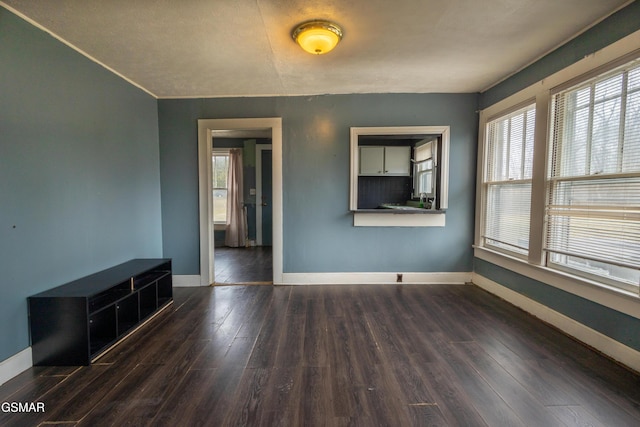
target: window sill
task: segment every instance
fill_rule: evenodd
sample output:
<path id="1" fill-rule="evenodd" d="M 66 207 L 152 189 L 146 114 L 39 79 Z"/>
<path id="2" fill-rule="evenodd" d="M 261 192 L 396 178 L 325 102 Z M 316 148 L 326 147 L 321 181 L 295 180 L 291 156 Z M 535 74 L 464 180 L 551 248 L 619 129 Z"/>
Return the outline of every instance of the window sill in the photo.
<path id="1" fill-rule="evenodd" d="M 411 209 L 407 210 L 399 209 L 387 208 L 389 209 L 364 209 L 352 210 L 351 212 L 355 214 L 357 213 L 372 214 L 409 214 L 419 214 L 417 215 L 426 214 L 445 214 L 447 210 L 438 210 L 419 208 Z"/>
<path id="2" fill-rule="evenodd" d="M 545 267 L 531 264 L 524 260 L 482 247 L 474 246 L 474 256 L 488 262 L 556 288 L 636 318 L 640 319 L 640 297 L 636 294 L 593 281 Z"/>

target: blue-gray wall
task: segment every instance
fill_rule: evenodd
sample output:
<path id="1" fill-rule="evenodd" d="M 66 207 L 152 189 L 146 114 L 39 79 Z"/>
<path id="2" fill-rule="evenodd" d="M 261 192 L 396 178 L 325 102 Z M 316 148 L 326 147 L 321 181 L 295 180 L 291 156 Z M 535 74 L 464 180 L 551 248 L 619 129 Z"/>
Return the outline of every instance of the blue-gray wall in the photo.
<path id="1" fill-rule="evenodd" d="M 454 272 L 471 272 L 474 216 L 475 166 L 477 138 L 477 94 L 368 94 L 364 95 L 328 95 L 324 96 L 159 100 L 159 114 L 164 256 L 173 257 L 175 274 L 199 274 L 197 120 L 205 118 L 283 117 L 283 178 L 284 272 L 373 272 L 377 271 Z M 402 126 L 407 125 L 451 125 L 449 210 L 446 215 L 446 228 L 353 227 L 353 216 L 349 213 L 350 157 L 349 128 L 355 126 Z"/>
<path id="2" fill-rule="evenodd" d="M 27 296 L 135 257 L 158 257 L 162 255 L 157 104 L 155 99 L 0 7 L 0 362 L 29 346 Z"/>
<path id="3" fill-rule="evenodd" d="M 640 320 L 560 290 L 541 282 L 526 278 L 516 273 L 479 259 L 474 259 L 474 271 L 500 284 L 526 296 L 559 312 L 630 347 L 640 351 Z M 481 95 L 481 106 L 485 108 L 534 83 L 576 62 L 586 56 L 640 29 L 640 2 L 636 1 L 569 42 L 505 81 Z"/>

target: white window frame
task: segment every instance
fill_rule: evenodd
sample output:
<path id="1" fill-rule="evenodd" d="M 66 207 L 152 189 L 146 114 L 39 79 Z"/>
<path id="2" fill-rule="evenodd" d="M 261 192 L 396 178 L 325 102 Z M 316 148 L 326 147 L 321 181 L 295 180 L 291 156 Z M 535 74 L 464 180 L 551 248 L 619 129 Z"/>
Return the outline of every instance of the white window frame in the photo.
<path id="1" fill-rule="evenodd" d="M 530 99 L 523 103 L 501 112 L 493 116 L 487 120 L 483 130 L 486 143 L 486 149 L 483 155 L 482 194 L 482 209 L 479 213 L 480 217 L 482 246 L 488 247 L 495 251 L 502 252 L 511 256 L 524 259 L 528 258 L 529 249 L 523 252 L 508 249 L 506 242 L 504 245 L 492 244 L 486 240 L 495 240 L 484 235 L 486 229 L 488 208 L 487 207 L 488 191 L 491 186 L 500 185 L 509 185 L 532 184 L 532 177 L 524 177 L 525 160 L 526 152 L 523 146 L 522 155 L 522 177 L 518 179 L 496 180 L 489 180 L 489 154 L 488 150 L 490 129 L 489 126 L 494 122 L 503 119 L 510 119 L 520 113 L 524 113 L 524 119 L 526 124 L 526 112 L 532 105 L 535 113 L 535 99 Z M 528 126 L 535 126 L 535 123 L 527 123 Z M 527 208 L 531 211 L 531 205 Z"/>
<path id="2" fill-rule="evenodd" d="M 548 176 L 548 187 L 547 214 L 551 216 L 550 206 L 554 201 L 551 196 L 551 190 L 562 184 L 581 182 L 585 183 L 599 181 L 605 184 L 612 179 L 639 178 L 640 172 L 623 172 L 622 167 L 621 145 L 618 146 L 616 171 L 593 171 L 591 154 L 592 150 L 592 131 L 594 110 L 598 104 L 603 102 L 594 99 L 594 94 L 597 83 L 607 80 L 617 75 L 626 76 L 625 70 L 613 64 L 611 70 L 600 73 L 596 76 L 585 78 L 577 84 L 567 88 L 562 87 L 555 91 L 554 95 L 560 95 L 567 90 L 572 91 L 590 87 L 590 99 L 584 107 L 589 111 L 588 128 L 584 164 L 585 171 L 569 176 Z M 553 255 L 571 257 L 574 251 L 568 253 L 557 250 L 546 250 L 546 265 L 553 268 L 627 290 L 636 293 L 640 291 L 638 283 L 631 284 L 586 271 L 584 269 L 553 261 Z M 614 98 L 607 98 L 607 100 L 620 98 L 621 111 L 618 119 L 619 133 L 625 125 L 624 114 L 627 98 L 627 82 L 626 77 L 621 80 L 622 89 L 619 95 Z M 609 210 L 617 206 L 600 206 L 592 210 L 588 204 L 584 209 L 593 213 L 598 212 L 606 219 L 616 219 L 617 215 Z M 554 123 L 550 123 L 549 137 L 551 142 L 554 138 Z M 611 266 L 624 266 L 617 261 L 602 262 Z M 597 263 L 600 259 L 575 255 L 584 260 L 590 260 Z M 562 127 L 557 131 L 562 134 L 561 143 L 565 143 L 566 137 Z M 576 218 L 568 208 L 566 218 Z M 638 68 L 638 57 L 632 66 L 636 71 Z M 549 157 L 549 164 L 554 161 L 551 151 Z M 558 156 L 561 158 L 566 148 L 562 149 Z M 631 66 L 628 61 L 624 61 L 624 67 Z M 621 132 L 616 141 L 621 144 Z M 571 109 L 568 105 L 564 108 L 570 113 Z M 569 202 L 563 201 L 562 205 Z M 577 214 L 580 214 L 580 207 Z M 636 88 L 635 93 L 639 92 Z"/>
<path id="3" fill-rule="evenodd" d="M 437 138 L 417 146 L 414 149 L 413 157 L 417 160 L 413 163 L 413 188 L 412 197 L 418 199 L 420 198 L 422 194 L 426 194 L 427 198 L 435 198 L 436 177 L 435 177 L 434 173 L 437 169 L 437 155 L 436 150 L 438 145 L 437 142 Z M 420 182 L 424 175 L 431 176 L 429 191 L 418 191 L 421 189 Z M 424 153 L 428 153 L 426 158 Z"/>
<path id="4" fill-rule="evenodd" d="M 544 208 L 547 198 L 547 160 L 548 128 L 551 93 L 559 87 L 572 85 L 630 61 L 640 55 L 640 30 L 626 37 L 558 72 L 480 111 L 479 118 L 479 137 L 476 194 L 476 212 L 483 212 L 484 194 L 483 188 L 484 166 L 486 151 L 486 126 L 489 120 L 501 112 L 516 108 L 531 99 L 535 99 L 536 107 L 536 122 L 534 136 L 534 147 L 530 227 L 529 257 L 523 259 L 491 249 L 482 245 L 482 215 L 476 215 L 474 243 L 474 256 L 527 277 L 549 285 L 626 314 L 640 319 L 640 297 L 637 291 L 630 291 L 598 281 L 546 267 L 543 246 L 545 235 L 545 215 Z"/>

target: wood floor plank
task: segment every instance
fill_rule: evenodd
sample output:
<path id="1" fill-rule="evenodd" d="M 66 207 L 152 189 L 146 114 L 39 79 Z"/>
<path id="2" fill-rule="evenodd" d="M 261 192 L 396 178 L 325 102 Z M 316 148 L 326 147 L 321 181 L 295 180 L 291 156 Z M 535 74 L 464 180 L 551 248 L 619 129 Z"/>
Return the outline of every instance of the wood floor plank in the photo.
<path id="1" fill-rule="evenodd" d="M 546 369 L 550 375 L 562 380 L 576 402 L 585 410 L 606 426 L 634 426 L 639 425 L 640 417 L 640 407 L 632 401 L 620 401 L 609 394 L 611 385 L 602 391 L 599 383 L 594 381 L 590 376 L 584 374 L 580 368 L 574 365 L 549 364 L 539 360 L 540 367 Z M 613 362 L 602 357 L 601 370 Z M 637 377 L 638 375 L 629 372 L 628 375 Z M 536 361 L 529 361 L 530 364 Z"/>
<path id="2" fill-rule="evenodd" d="M 399 336 L 392 327 L 396 322 L 386 322 L 387 318 L 379 313 L 367 314 L 367 318 L 378 343 L 381 349 L 385 366 L 390 367 L 397 381 L 401 384 L 402 396 L 404 402 L 407 406 L 418 405 L 427 405 L 429 404 L 437 406 L 435 399 L 422 379 L 411 357 L 411 352 L 406 350 L 402 341 L 407 341 Z"/>
<path id="3" fill-rule="evenodd" d="M 327 367 L 329 358 L 328 351 L 327 319 L 324 310 L 324 302 L 323 298 L 309 298 L 307 302 L 304 331 L 303 340 L 303 365 L 309 367 Z"/>
<path id="4" fill-rule="evenodd" d="M 542 423 L 547 426 L 563 426 L 562 422 L 551 413 L 523 386 L 518 382 L 492 358 L 487 354 L 475 343 L 460 343 L 455 346 L 461 350 L 459 352 L 467 356 L 467 361 L 473 365 L 483 378 L 518 415 L 522 419 L 526 425 L 530 425 L 534 423 Z"/>
<path id="5" fill-rule="evenodd" d="M 277 425 L 288 426 L 295 425 L 300 409 L 300 398 L 303 392 L 302 386 L 303 380 L 302 374 L 303 370 L 302 365 L 297 367 L 277 368 L 272 368 L 269 378 L 263 404 L 264 410 L 260 421 L 260 425 Z"/>
<path id="6" fill-rule="evenodd" d="M 39 377 L 66 377 L 70 375 L 78 369 L 78 367 L 70 366 L 68 367 L 33 367 L 21 373 L 8 381 L 0 387 L 0 402 L 8 401 L 11 396 L 15 394 L 20 390 L 24 388 L 33 387 L 34 382 L 42 381 Z"/>
<path id="7" fill-rule="evenodd" d="M 275 363 L 275 367 L 287 367 L 301 365 L 303 361 L 303 345 L 305 337 L 305 316 L 301 315 L 289 315 L 285 317 L 284 327 L 281 331 L 279 343 Z"/>
<path id="8" fill-rule="evenodd" d="M 448 425 L 462 425 L 487 426 L 487 424 L 472 403 L 470 398 L 464 390 L 457 382 L 451 381 L 452 376 L 442 363 L 429 363 L 420 367 L 421 372 L 432 391 L 435 402 L 440 409 Z"/>
<path id="9" fill-rule="evenodd" d="M 9 390 L 13 389 L 14 393 L 9 394 L 6 398 L 2 400 L 3 404 L 10 404 L 14 402 L 25 403 L 34 403 L 38 405 L 44 405 L 44 411 L 39 411 L 26 413 L 22 413 L 17 416 L 13 413 L 3 410 L 0 414 L 0 425 L 5 426 L 16 426 L 37 425 L 46 420 L 48 416 L 47 412 L 47 405 L 54 408 L 64 402 L 70 392 L 69 387 L 62 386 L 66 379 L 74 372 L 71 372 L 67 375 L 52 375 L 50 376 L 38 375 L 17 390 L 12 387 L 8 387 Z M 42 392 L 45 392 L 38 397 L 34 397 Z M 41 369 L 37 369 L 34 371 L 41 371 Z M 81 368 L 74 368 L 75 371 Z"/>
<path id="10" fill-rule="evenodd" d="M 157 366 L 153 365 L 138 365 L 112 389 L 105 396 L 100 402 L 100 404 L 93 407 L 88 414 L 79 421 L 77 425 L 91 427 L 101 425 L 115 425 L 132 402 L 137 402 L 137 395 L 144 390 L 138 386 L 143 383 L 157 371 Z"/>
<path id="11" fill-rule="evenodd" d="M 253 298 L 253 304 L 250 309 L 245 311 L 242 315 L 242 325 L 237 335 L 239 337 L 257 337 L 263 325 L 264 318 L 272 301 L 273 291 L 272 287 L 254 287 L 257 289 Z"/>
<path id="12" fill-rule="evenodd" d="M 289 300 L 289 293 L 281 289 L 275 290 L 271 300 L 271 304 L 263 319 L 263 324 L 251 354 L 247 367 L 250 368 L 259 368 L 274 367 L 276 364 L 276 358 L 281 336 L 286 328 L 286 310 Z"/>
<path id="13" fill-rule="evenodd" d="M 214 386 L 218 386 L 215 381 L 218 371 L 215 369 L 201 369 L 197 370 L 188 371 L 182 381 L 175 386 L 154 417 L 153 422 L 156 425 L 178 425 L 181 423 L 196 425 L 208 417 L 212 414 L 211 403 L 217 401 L 213 396 Z M 219 418 L 224 417 L 219 414 Z"/>
<path id="14" fill-rule="evenodd" d="M 41 402 L 45 403 L 45 410 L 47 402 L 41 399 L 66 379 L 66 376 L 37 376 L 13 393 L 8 396 L 3 402 Z M 40 420 L 41 413 L 33 413 L 21 414 L 17 417 L 15 413 L 2 411 L 0 413 L 0 426 L 11 425 L 19 425 L 23 423 L 22 425 L 37 425 L 37 420 Z"/>
<path id="15" fill-rule="evenodd" d="M 297 423 L 294 425 L 307 426 L 316 426 L 329 425 L 333 424 L 333 414 L 331 408 L 329 376 L 327 367 L 302 367 L 302 383 L 301 387 L 305 394 L 305 398 L 301 402 Z"/>
<path id="16" fill-rule="evenodd" d="M 231 400 L 231 406 L 227 412 L 223 425 L 234 426 L 248 426 L 259 425 L 264 413 L 269 411 L 263 405 L 267 391 L 267 386 L 272 369 L 270 368 L 249 368 L 244 370 L 242 377 L 234 395 Z"/>
<path id="17" fill-rule="evenodd" d="M 75 375 L 69 378 L 64 386 L 74 389 L 73 396 L 60 405 L 48 405 L 52 408 L 47 410 L 46 420 L 53 422 L 75 422 L 80 420 L 88 414 L 93 408 L 97 407 L 105 396 L 114 388 L 118 385 L 129 372 L 128 370 L 122 371 L 121 368 L 110 364 L 96 364 L 78 373 L 84 375 Z M 90 378 L 85 377 L 84 373 L 88 371 L 92 373 Z M 47 399 L 47 403 L 52 402 Z"/>
<path id="18" fill-rule="evenodd" d="M 198 356 L 192 365 L 190 369 L 212 369 L 217 368 L 222 364 L 224 359 L 228 355 L 230 348 L 234 341 L 234 335 L 230 332 L 218 329 L 217 331 L 212 333 L 210 340 L 207 341 L 203 350 Z M 251 340 L 241 340 L 247 342 L 252 345 Z"/>
<path id="19" fill-rule="evenodd" d="M 228 413 L 228 409 L 232 402 L 232 397 L 239 384 L 244 368 L 236 367 L 226 367 L 217 369 L 190 370 L 186 373 L 184 380 L 174 388 L 171 394 L 167 397 L 150 425 L 155 426 L 177 426 L 181 425 L 190 426 L 220 426 Z"/>
<path id="20" fill-rule="evenodd" d="M 510 408 L 500 396 L 468 361 L 458 352 L 456 343 L 449 342 L 447 338 L 440 333 L 432 333 L 429 337 L 429 345 L 437 346 L 439 350 L 436 362 L 442 366 L 454 383 L 459 384 L 469 398 L 469 402 L 476 410 L 487 424 L 491 426 L 505 426 L 516 427 L 525 425 L 516 412 Z"/>
<path id="21" fill-rule="evenodd" d="M 548 409 L 552 413 L 567 426 L 580 426 L 603 427 L 607 426 L 603 424 L 582 407 L 573 405 L 575 406 L 555 406 Z"/>

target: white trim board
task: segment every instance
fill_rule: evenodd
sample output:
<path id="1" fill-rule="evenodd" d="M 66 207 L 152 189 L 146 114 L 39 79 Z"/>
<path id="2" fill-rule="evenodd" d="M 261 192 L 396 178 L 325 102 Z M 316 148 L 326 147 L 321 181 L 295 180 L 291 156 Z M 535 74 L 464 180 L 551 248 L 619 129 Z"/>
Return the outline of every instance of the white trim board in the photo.
<path id="1" fill-rule="evenodd" d="M 3 361 L 0 364 L 0 385 L 1 385 L 28 369 L 32 367 L 32 351 L 31 347 L 27 347 L 27 348 Z"/>
<path id="2" fill-rule="evenodd" d="M 326 273 L 284 273 L 282 276 L 282 284 L 287 285 L 319 285 L 323 284 L 338 285 L 394 284 L 449 284 L 453 285 L 469 283 L 472 276 L 472 272 L 436 272 L 432 273 L 418 272 L 349 272 L 343 273 L 330 272 Z M 397 275 L 402 273 L 402 282 L 397 282 Z"/>
<path id="3" fill-rule="evenodd" d="M 172 287 L 194 287 L 201 286 L 201 280 L 200 275 L 172 275 Z"/>
<path id="4" fill-rule="evenodd" d="M 472 283 L 485 290 L 524 310 L 532 315 L 604 354 L 640 373 L 640 352 L 635 350 L 556 311 L 521 294 L 516 292 L 478 274 L 473 272 Z"/>
<path id="5" fill-rule="evenodd" d="M 421 214 L 388 213 L 353 212 L 353 223 L 354 227 L 387 227 L 391 226 L 398 227 L 444 227 L 446 223 L 445 218 L 445 213 Z"/>

